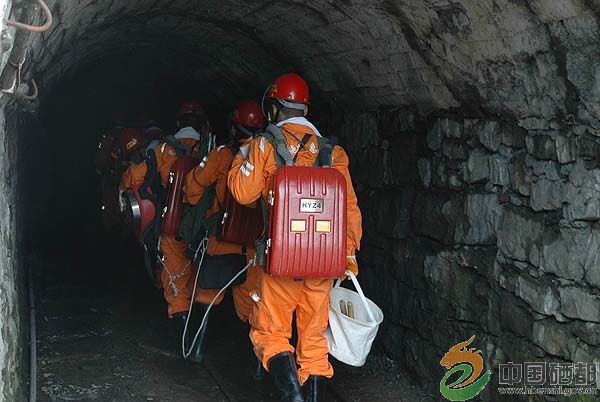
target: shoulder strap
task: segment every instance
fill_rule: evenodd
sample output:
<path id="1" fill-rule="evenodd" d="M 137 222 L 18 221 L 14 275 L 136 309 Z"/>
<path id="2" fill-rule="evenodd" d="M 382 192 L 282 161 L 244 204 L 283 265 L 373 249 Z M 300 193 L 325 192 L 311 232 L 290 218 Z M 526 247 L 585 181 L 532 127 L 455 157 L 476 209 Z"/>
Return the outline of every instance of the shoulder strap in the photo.
<path id="1" fill-rule="evenodd" d="M 272 143 L 275 149 L 276 157 L 276 161 L 278 166 L 285 165 L 290 166 L 294 165 L 294 161 L 287 147 L 283 133 L 280 127 L 272 124 L 269 124 L 266 129 L 265 133 L 261 134 L 265 139 Z"/>
<path id="2" fill-rule="evenodd" d="M 175 150 L 177 156 L 180 157 L 187 156 L 191 156 L 192 154 L 192 148 L 184 144 L 179 141 L 172 135 L 170 136 L 165 137 L 165 143 L 170 146 Z"/>
<path id="3" fill-rule="evenodd" d="M 139 190 L 139 193 L 142 199 L 148 199 L 154 202 L 155 206 L 159 209 L 163 190 L 159 173 L 154 149 L 148 149 L 146 156 L 147 171 L 142 184 Z"/>
<path id="4" fill-rule="evenodd" d="M 302 140 L 300 141 L 298 150 L 293 158 L 293 163 L 295 164 L 298 157 L 300 153 L 300 149 L 301 151 L 305 147 L 309 140 L 310 140 L 311 136 L 310 134 L 305 134 Z"/>
<path id="5" fill-rule="evenodd" d="M 264 133 L 260 134 L 261 136 L 274 145 L 276 152 L 276 161 L 278 166 L 284 165 L 293 166 L 295 163 L 296 158 L 292 157 L 287 147 L 281 128 L 275 125 L 270 124 Z M 337 140 L 334 136 L 329 139 L 323 137 L 317 136 L 317 138 L 319 153 L 315 161 L 314 166 L 332 166 L 332 148 L 337 144 Z M 310 138 L 310 135 L 306 135 L 301 142 L 300 147 L 304 147 Z"/>
<path id="6" fill-rule="evenodd" d="M 206 217 L 208 210 L 212 207 L 216 194 L 216 182 L 206 188 L 203 195 L 196 206 L 190 206 L 186 208 L 180 227 L 179 235 L 188 245 L 186 253 L 190 259 L 196 259 L 200 244 L 205 237 L 211 235 L 215 230 L 221 215 L 222 214 L 218 213 L 210 217 Z"/>
<path id="7" fill-rule="evenodd" d="M 318 145 L 319 149 L 319 153 L 315 162 L 315 166 L 323 167 L 332 165 L 332 151 L 333 147 L 337 141 L 334 136 L 330 139 L 322 137 L 317 137 Z"/>

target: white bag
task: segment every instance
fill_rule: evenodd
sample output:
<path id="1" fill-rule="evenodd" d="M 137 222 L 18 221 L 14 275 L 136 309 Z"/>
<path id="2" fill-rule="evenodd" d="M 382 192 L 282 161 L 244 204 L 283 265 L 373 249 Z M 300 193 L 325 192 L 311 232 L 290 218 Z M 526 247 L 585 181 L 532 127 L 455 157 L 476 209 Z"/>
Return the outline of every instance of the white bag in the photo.
<path id="1" fill-rule="evenodd" d="M 329 353 L 338 360 L 351 366 L 360 367 L 364 365 L 378 331 L 379 326 L 384 318 L 381 309 L 373 302 L 366 298 L 355 276 L 351 271 L 346 272 L 354 284 L 356 292 L 339 286 L 342 281 L 338 280 L 332 289 L 330 295 L 329 326 L 325 332 L 328 343 Z M 354 310 L 354 320 L 340 311 L 340 300 L 352 303 Z"/>

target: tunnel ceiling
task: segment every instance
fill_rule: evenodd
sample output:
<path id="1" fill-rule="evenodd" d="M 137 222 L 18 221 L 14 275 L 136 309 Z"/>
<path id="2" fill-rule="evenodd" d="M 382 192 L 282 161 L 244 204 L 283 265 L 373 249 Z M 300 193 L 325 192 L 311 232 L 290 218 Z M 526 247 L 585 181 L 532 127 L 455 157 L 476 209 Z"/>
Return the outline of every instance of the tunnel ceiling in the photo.
<path id="1" fill-rule="evenodd" d="M 318 92 L 344 104 L 372 108 L 382 105 L 415 105 L 422 111 L 457 108 L 473 113 L 502 114 L 524 119 L 556 117 L 561 120 L 578 119 L 595 126 L 600 115 L 596 60 L 600 54 L 597 44 L 600 1 L 594 0 L 557 1 L 553 0 L 380 0 L 200 1 L 142 0 L 114 1 L 81 0 L 51 2 L 57 21 L 50 31 L 36 37 L 30 70 L 46 88 L 78 67 L 118 54 L 153 54 L 164 58 L 166 63 L 181 63 L 179 72 L 212 85 L 216 96 L 228 97 L 242 95 L 251 88 L 263 87 L 275 73 L 292 69 L 303 73 Z"/>

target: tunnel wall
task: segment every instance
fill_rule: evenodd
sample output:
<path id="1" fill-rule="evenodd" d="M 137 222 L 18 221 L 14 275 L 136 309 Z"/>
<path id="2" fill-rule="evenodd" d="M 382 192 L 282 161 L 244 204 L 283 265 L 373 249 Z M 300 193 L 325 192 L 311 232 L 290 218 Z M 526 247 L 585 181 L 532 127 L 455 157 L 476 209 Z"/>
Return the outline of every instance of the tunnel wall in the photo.
<path id="1" fill-rule="evenodd" d="M 25 278 L 21 255 L 21 235 L 18 223 L 19 215 L 24 212 L 17 209 L 17 164 L 16 113 L 10 113 L 6 119 L 4 113 L 0 113 L 0 182 L 0 340 L 0 401 L 27 401 L 26 385 L 28 380 L 26 359 L 28 355 L 27 350 L 29 335 L 26 324 L 27 314 L 27 304 L 24 286 Z"/>
<path id="2" fill-rule="evenodd" d="M 24 210 L 18 206 L 22 198 L 18 192 L 20 166 L 18 155 L 23 154 L 19 148 L 18 133 L 18 115 L 16 105 L 11 96 L 0 93 L 0 401 L 12 401 L 19 402 L 28 400 L 28 349 L 29 335 L 28 326 L 27 293 L 25 287 L 26 272 L 22 256 L 23 252 L 23 232 L 21 223 Z M 7 31 L 9 38 L 15 36 L 15 29 L 6 27 L 5 23 L 11 7 L 11 0 L 0 0 L 0 28 Z M 0 72 L 5 68 L 10 52 L 6 51 L 0 51 Z"/>
<path id="3" fill-rule="evenodd" d="M 364 216 L 365 237 L 360 255 L 363 281 L 387 317 L 380 339 L 387 353 L 423 382 L 434 381 L 444 376 L 439 360 L 451 346 L 476 335 L 476 345 L 482 349 L 489 370 L 497 370 L 499 363 L 537 361 L 600 362 L 600 174 L 598 168 L 600 148 L 597 138 L 583 130 L 558 128 L 551 125 L 525 128 L 512 121 L 503 121 L 496 118 L 467 118 L 457 115 L 434 116 L 422 118 L 406 108 L 364 113 L 337 122 L 351 157 L 353 174 Z M 490 389 L 484 400 L 495 400 L 496 392 Z"/>
<path id="4" fill-rule="evenodd" d="M 232 103 L 239 95 L 257 94 L 278 71 L 294 69 L 307 76 L 316 98 L 355 110 L 335 113 L 323 121 L 328 133 L 339 134 L 349 152 L 364 218 L 365 237 L 360 257 L 364 282 L 387 316 L 380 340 L 387 352 L 423 381 L 441 379 L 442 371 L 437 358 L 452 345 L 475 334 L 491 369 L 500 361 L 553 360 L 588 361 L 599 354 L 598 280 L 597 255 L 600 183 L 597 168 L 600 88 L 597 68 L 600 12 L 596 0 L 463 0 L 459 1 L 381 0 L 254 2 L 233 0 L 201 1 L 136 0 L 132 1 L 50 2 L 58 21 L 49 31 L 35 37 L 27 72 L 39 79 L 43 93 L 75 73 L 116 52 L 137 52 L 141 47 L 164 56 L 176 76 L 196 77 L 218 101 Z"/>

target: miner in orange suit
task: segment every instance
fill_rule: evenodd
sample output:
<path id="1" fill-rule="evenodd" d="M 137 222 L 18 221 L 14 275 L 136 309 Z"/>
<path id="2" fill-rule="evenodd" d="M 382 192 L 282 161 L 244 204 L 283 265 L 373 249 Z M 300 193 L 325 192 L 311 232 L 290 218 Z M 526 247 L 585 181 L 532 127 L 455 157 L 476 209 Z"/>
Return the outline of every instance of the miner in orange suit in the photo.
<path id="1" fill-rule="evenodd" d="M 255 309 L 250 319 L 251 327 L 250 337 L 256 354 L 273 378 L 285 402 L 300 402 L 305 400 L 300 386 L 306 383 L 305 390 L 311 402 L 317 401 L 322 377 L 331 378 L 334 370 L 328 360 L 328 347 L 324 332 L 328 325 L 329 295 L 332 285 L 332 279 L 312 279 L 296 280 L 262 274 L 259 279 L 254 297 Z M 297 74 L 285 74 L 275 80 L 266 95 L 264 108 L 269 121 L 281 128 L 287 147 L 297 166 L 313 166 L 319 153 L 317 137 L 321 135 L 316 127 L 306 119 L 309 101 L 309 93 L 307 83 Z M 228 183 L 231 193 L 240 204 L 249 204 L 255 202 L 262 196 L 266 201 L 278 168 L 274 146 L 263 137 L 257 137 L 250 144 L 247 157 L 241 154 L 236 155 L 228 176 Z M 355 253 L 359 248 L 362 235 L 361 216 L 348 168 L 348 156 L 340 146 L 334 146 L 332 152 L 332 167 L 342 173 L 347 183 L 347 270 L 359 273 Z M 290 343 L 294 313 L 296 317 L 298 340 L 296 349 Z"/>
<path id="2" fill-rule="evenodd" d="M 168 304 L 168 314 L 182 334 L 186 321 L 191 297 L 191 287 L 190 283 L 193 279 L 193 270 L 192 263 L 186 255 L 187 244 L 175 236 L 162 236 L 160 240 L 160 247 L 163 270 L 161 275 L 161 279 L 164 291 L 164 296 Z M 157 168 L 163 187 L 167 186 L 172 165 L 178 158 L 176 148 L 184 147 L 191 154 L 199 158 L 206 147 L 207 139 L 210 135 L 210 125 L 203 107 L 198 101 L 191 101 L 181 104 L 177 116 L 178 132 L 173 136 L 177 144 L 163 142 L 156 146 L 155 151 Z M 132 166 L 123 174 L 119 190 L 124 191 L 139 186 L 144 182 L 148 169 L 146 161 L 136 165 Z"/>
<path id="3" fill-rule="evenodd" d="M 186 202 L 193 206 L 199 203 L 209 187 L 215 186 L 215 196 L 212 207 L 207 211 L 206 218 L 219 214 L 224 204 L 227 190 L 227 175 L 235 154 L 250 141 L 256 132 L 264 128 L 264 119 L 259 102 L 247 101 L 239 104 L 230 117 L 230 139 L 228 144 L 220 146 L 212 151 L 187 175 L 184 189 Z M 255 277 L 255 267 L 249 270 L 247 282 L 234 288 L 234 299 L 238 316 L 243 320 L 247 320 L 252 310 L 252 306 L 249 291 L 246 291 L 248 280 L 253 281 Z M 232 254 L 247 254 L 249 250 L 244 246 L 218 240 L 216 234 L 212 232 L 209 236 L 206 252 L 209 256 L 218 256 Z M 195 301 L 200 309 L 200 316 L 203 316 L 212 300 L 218 306 L 224 297 L 224 293 L 217 297 L 220 289 L 209 289 L 197 288 L 195 294 Z M 189 358 L 194 361 L 199 362 L 203 360 L 204 352 L 204 341 L 209 321 L 205 320 L 204 324 Z"/>

